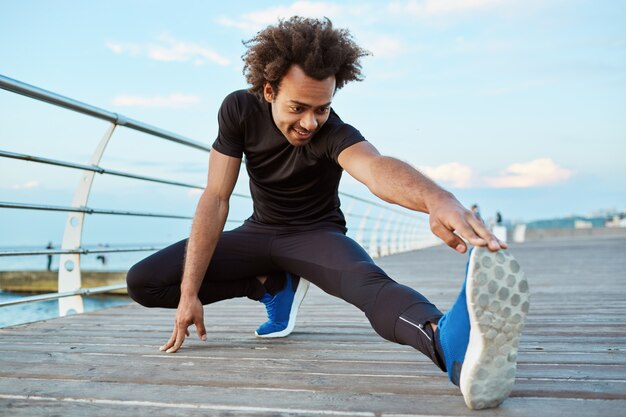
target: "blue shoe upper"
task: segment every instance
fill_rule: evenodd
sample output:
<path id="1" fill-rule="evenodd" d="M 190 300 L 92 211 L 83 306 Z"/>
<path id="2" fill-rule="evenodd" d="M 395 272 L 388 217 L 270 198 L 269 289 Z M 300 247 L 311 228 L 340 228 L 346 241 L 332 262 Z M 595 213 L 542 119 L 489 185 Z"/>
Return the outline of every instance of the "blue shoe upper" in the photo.
<path id="1" fill-rule="evenodd" d="M 267 292 L 259 301 L 265 304 L 268 317 L 268 321 L 262 324 L 256 331 L 257 335 L 266 335 L 277 332 L 282 331 L 288 327 L 289 320 L 295 293 L 294 280 L 296 287 L 298 278 L 293 276 L 289 273 L 286 273 L 286 283 L 284 288 L 273 296 Z"/>
<path id="2" fill-rule="evenodd" d="M 469 266 L 469 261 L 466 270 L 466 277 L 458 297 L 450 310 L 443 315 L 438 323 L 437 338 L 436 338 L 444 359 L 449 378 L 455 385 L 459 386 L 460 382 L 460 375 L 462 366 L 469 342 L 470 330 L 470 323 L 466 297 L 467 269 Z"/>

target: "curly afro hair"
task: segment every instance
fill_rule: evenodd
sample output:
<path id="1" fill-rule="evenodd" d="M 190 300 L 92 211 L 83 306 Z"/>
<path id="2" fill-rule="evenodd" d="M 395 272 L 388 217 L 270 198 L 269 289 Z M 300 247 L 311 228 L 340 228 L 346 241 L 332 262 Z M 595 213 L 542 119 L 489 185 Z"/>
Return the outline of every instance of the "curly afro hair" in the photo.
<path id="1" fill-rule="evenodd" d="M 274 92 L 278 93 L 279 82 L 293 64 L 299 65 L 307 75 L 318 80 L 322 80 L 334 75 L 336 79 L 336 89 L 341 89 L 348 81 L 362 81 L 360 58 L 371 54 L 356 44 L 348 30 L 333 28 L 332 22 L 327 18 L 320 20 L 295 16 L 285 20 L 280 20 L 278 24 L 270 26 L 261 31 L 253 38 L 243 43 L 249 49 L 242 57 L 244 64 L 243 72 L 250 86 L 249 91 L 263 101 L 263 83 L 269 82 Z"/>

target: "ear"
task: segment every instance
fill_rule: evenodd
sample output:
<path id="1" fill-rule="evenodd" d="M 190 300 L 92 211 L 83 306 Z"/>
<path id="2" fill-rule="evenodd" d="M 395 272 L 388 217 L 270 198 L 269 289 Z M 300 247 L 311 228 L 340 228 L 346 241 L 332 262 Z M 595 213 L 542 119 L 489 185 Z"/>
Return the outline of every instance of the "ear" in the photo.
<path id="1" fill-rule="evenodd" d="M 274 101 L 274 92 L 272 87 L 269 82 L 265 81 L 264 83 L 263 90 L 264 97 L 266 101 L 270 103 Z"/>

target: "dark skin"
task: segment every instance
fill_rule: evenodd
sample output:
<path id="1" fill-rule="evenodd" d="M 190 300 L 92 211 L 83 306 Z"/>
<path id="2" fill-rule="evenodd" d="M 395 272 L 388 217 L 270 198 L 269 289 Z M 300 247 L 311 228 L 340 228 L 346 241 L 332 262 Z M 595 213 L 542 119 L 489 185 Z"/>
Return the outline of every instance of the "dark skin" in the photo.
<path id="1" fill-rule="evenodd" d="M 350 175 L 367 186 L 373 194 L 388 202 L 428 214 L 432 232 L 449 246 L 461 254 L 469 250 L 466 241 L 475 246 L 484 246 L 495 252 L 508 246 L 499 241 L 485 226 L 450 193 L 446 191 L 408 164 L 397 159 L 381 155 L 370 142 L 360 142 L 345 149 L 338 157 L 339 163 Z M 177 310 L 175 324 L 171 337 L 160 349 L 169 353 L 177 352 L 189 334 L 188 326 L 195 325 L 198 336 L 203 342 L 207 339 L 203 316 L 203 306 L 198 297 L 198 292 L 228 215 L 229 200 L 237 180 L 241 159 L 224 155 L 213 149 L 210 156 L 207 186 L 197 206 L 187 250 L 179 304 Z M 274 92 L 269 83 L 265 83 L 264 96 L 271 105 L 274 122 L 289 143 L 295 146 L 303 146 L 315 138 L 315 134 L 328 119 L 330 106 L 335 90 L 335 76 L 317 80 L 307 76 L 299 66 L 293 65 L 281 80 L 278 93 Z"/>

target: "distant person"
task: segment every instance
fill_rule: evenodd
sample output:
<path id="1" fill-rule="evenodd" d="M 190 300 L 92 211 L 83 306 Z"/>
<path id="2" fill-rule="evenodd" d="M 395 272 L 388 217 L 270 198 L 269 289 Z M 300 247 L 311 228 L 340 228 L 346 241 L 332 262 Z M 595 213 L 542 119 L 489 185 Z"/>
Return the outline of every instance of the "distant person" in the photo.
<path id="1" fill-rule="evenodd" d="M 476 203 L 471 206 L 471 210 L 475 217 L 479 220 L 484 223 L 480 213 L 479 207 Z"/>
<path id="2" fill-rule="evenodd" d="M 497 210 L 495 217 L 495 222 L 498 226 L 502 225 L 503 218 L 502 217 L 501 213 L 498 211 Z"/>
<path id="3" fill-rule="evenodd" d="M 199 200 L 189 238 L 165 248 L 134 265 L 127 274 L 128 294 L 143 306 L 177 308 L 173 333 L 161 349 L 170 353 L 178 351 L 193 324 L 200 339 L 206 340 L 203 305 L 235 297 L 247 297 L 265 304 L 269 319 L 256 330 L 257 337 L 285 337 L 292 332 L 298 308 L 309 284 L 304 277 L 331 295 L 339 297 L 361 309 L 377 333 L 389 341 L 412 346 L 427 356 L 459 386 L 467 405 L 472 408 L 496 407 L 511 393 L 515 377 L 517 347 L 528 305 L 526 282 L 518 264 L 496 237 L 449 193 L 408 164 L 382 155 L 352 126 L 343 122 L 330 106 L 336 92 L 348 82 L 362 80 L 360 58 L 368 53 L 355 44 L 348 30 L 335 29 L 330 21 L 293 17 L 263 30 L 246 43 L 244 72 L 251 89 L 232 92 L 224 99 L 218 114 L 219 131 L 210 154 L 207 186 Z M 469 250 L 465 240 L 478 247 L 471 251 L 467 276 L 463 278 L 459 298 L 445 315 L 420 293 L 391 279 L 356 242 L 346 236 L 346 225 L 337 190 L 343 170 L 367 186 L 375 195 L 388 202 L 429 214 L 432 232 L 461 254 Z M 223 232 L 229 209 L 229 201 L 245 155 L 254 212 L 239 228 Z M 379 109 L 371 111 L 382 126 L 388 122 Z M 416 408 L 420 409 L 419 385 L 414 385 Z"/>
<path id="4" fill-rule="evenodd" d="M 108 259 L 106 255 L 104 254 L 100 254 L 96 256 L 96 260 L 100 261 L 103 268 L 104 267 L 105 267 L 107 263 Z M 97 247 L 99 249 L 103 248 L 107 248 L 110 246 L 107 244 L 98 244 Z"/>
<path id="5" fill-rule="evenodd" d="M 47 271 L 51 271 L 52 263 L 52 258 L 53 258 L 51 254 L 48 254 L 47 257 Z M 49 250 L 55 248 L 50 240 L 48 244 L 45 248 Z"/>
<path id="6" fill-rule="evenodd" d="M 106 266 L 107 262 L 107 257 L 104 255 L 99 255 L 95 258 L 100 261 L 102 266 Z"/>

